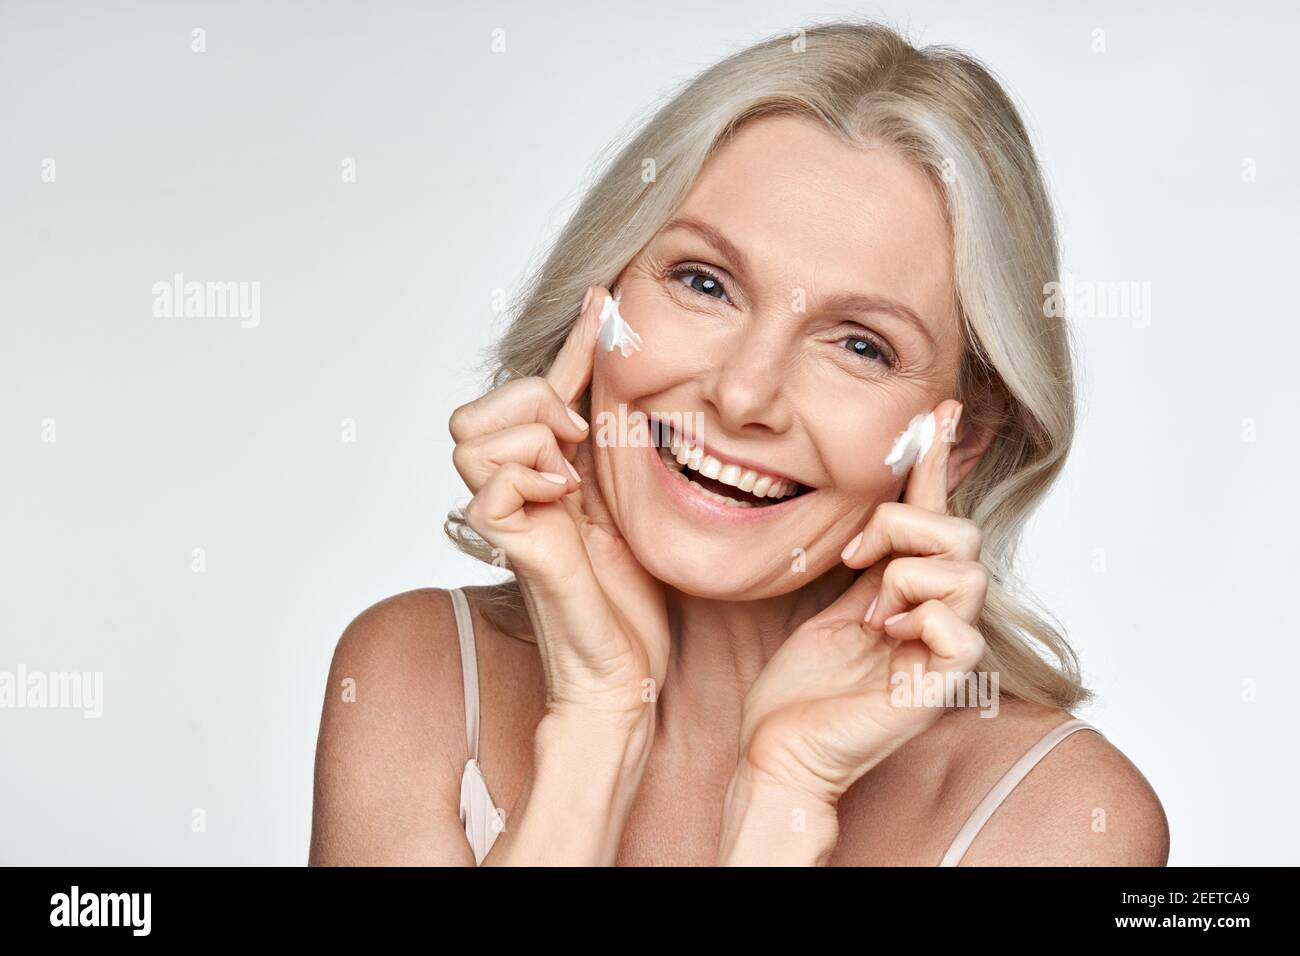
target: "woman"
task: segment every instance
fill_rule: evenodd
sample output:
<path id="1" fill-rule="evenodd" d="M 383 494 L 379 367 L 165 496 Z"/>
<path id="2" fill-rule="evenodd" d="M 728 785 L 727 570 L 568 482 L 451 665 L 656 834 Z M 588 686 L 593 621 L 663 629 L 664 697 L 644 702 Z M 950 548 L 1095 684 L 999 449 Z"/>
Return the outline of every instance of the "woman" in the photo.
<path id="1" fill-rule="evenodd" d="M 1019 530 L 1064 465 L 1075 417 L 1067 328 L 1042 309 L 1043 287 L 1058 276 L 1051 206 L 1022 121 L 996 81 L 974 60 L 945 48 L 918 49 L 880 25 L 846 21 L 763 42 L 710 68 L 678 94 L 615 159 L 564 230 L 496 351 L 494 389 L 453 413 L 454 464 L 474 496 L 447 528 L 461 548 L 515 572 L 510 585 L 400 594 L 360 614 L 336 648 L 320 734 L 311 861 L 316 864 L 515 864 L 1164 865 L 1169 841 L 1161 804 L 1139 771 L 1098 731 L 1068 713 L 1089 698 L 1066 640 L 1014 596 L 1010 571 Z"/>

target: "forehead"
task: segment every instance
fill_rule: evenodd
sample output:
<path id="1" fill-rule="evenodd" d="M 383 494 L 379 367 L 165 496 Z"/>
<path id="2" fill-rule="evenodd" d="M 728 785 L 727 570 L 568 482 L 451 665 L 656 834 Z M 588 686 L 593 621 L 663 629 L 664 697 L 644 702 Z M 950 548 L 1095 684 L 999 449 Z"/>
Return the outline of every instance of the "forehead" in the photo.
<path id="1" fill-rule="evenodd" d="M 817 296 L 848 292 L 884 295 L 908 305 L 939 334 L 952 306 L 952 243 L 940 195 L 926 174 L 890 148 L 848 144 L 813 120 L 795 116 L 771 116 L 749 122 L 713 154 L 691 188 L 678 214 L 700 219 L 719 230 L 746 255 L 758 275 L 744 276 L 745 282 L 778 292 L 794 288 L 807 289 L 811 308 Z"/>

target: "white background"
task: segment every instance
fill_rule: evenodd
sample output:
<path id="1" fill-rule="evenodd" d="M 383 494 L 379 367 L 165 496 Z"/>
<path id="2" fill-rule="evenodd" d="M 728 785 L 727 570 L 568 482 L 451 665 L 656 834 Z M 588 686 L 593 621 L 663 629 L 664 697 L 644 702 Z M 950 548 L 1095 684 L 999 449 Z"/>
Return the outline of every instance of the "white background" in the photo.
<path id="1" fill-rule="evenodd" d="M 309 834 L 314 746 L 329 658 L 342 628 L 367 605 L 403 589 L 484 582 L 494 575 L 452 551 L 439 530 L 447 508 L 467 496 L 450 464 L 446 421 L 453 407 L 479 394 L 481 352 L 503 325 L 493 297 L 513 293 L 581 195 L 602 154 L 678 82 L 753 40 L 840 15 L 882 15 L 921 43 L 953 43 L 986 61 L 1022 105 L 1060 210 L 1066 267 L 1077 279 L 1152 283 L 1150 326 L 1118 318 L 1076 321 L 1085 399 L 1076 448 L 1061 485 L 1035 520 L 1022 561 L 1030 585 L 1067 627 L 1101 704 L 1082 711 L 1146 773 L 1169 812 L 1173 864 L 1300 863 L 1293 813 L 1298 779 L 1290 687 L 1297 674 L 1296 358 L 1300 345 L 1290 288 L 1297 249 L 1297 15 L 1293 4 L 1180 4 L 1139 16 L 1128 3 L 1092 3 L 1050 15 L 1039 5 L 744 3 L 203 4 L 3 3 L 0 20 L 0 669 L 103 671 L 104 717 L 63 710 L 0 710 L 0 862 L 32 864 L 305 863 Z M 261 320 L 154 318 L 151 286 L 178 271 L 190 279 L 262 283 Z M 207 53 L 191 53 L 192 29 L 206 29 Z M 357 161 L 357 183 L 340 182 L 346 157 Z M 207 812 L 207 832 L 191 832 L 193 809 Z M 193 549 L 205 549 L 206 573 L 191 571 Z M 491 52 L 493 29 L 505 29 L 506 52 Z M 343 419 L 356 421 L 356 442 L 341 441 Z M 40 181 L 45 159 L 56 160 L 56 182 Z M 44 420 L 54 419 L 57 441 L 41 441 Z"/>

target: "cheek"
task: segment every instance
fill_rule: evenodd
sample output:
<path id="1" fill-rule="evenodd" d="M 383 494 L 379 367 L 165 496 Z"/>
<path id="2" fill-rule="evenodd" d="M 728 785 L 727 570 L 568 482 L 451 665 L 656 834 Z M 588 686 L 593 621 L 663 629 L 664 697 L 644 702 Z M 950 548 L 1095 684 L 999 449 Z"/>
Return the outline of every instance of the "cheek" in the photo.
<path id="1" fill-rule="evenodd" d="M 876 502 L 896 498 L 904 480 L 903 476 L 896 477 L 884 461 L 912 414 L 908 409 L 889 402 L 867 410 L 827 405 L 817 426 L 815 439 L 822 450 L 823 460 L 835 491 L 856 500 Z"/>
<path id="2" fill-rule="evenodd" d="M 592 385 L 594 403 L 603 407 L 661 393 L 694 377 L 706 366 L 698 338 L 692 338 L 689 325 L 668 307 L 631 298 L 625 289 L 620 311 L 626 321 L 641 337 L 641 348 L 625 357 L 617 348 L 607 352 L 597 347 L 594 364 Z"/>

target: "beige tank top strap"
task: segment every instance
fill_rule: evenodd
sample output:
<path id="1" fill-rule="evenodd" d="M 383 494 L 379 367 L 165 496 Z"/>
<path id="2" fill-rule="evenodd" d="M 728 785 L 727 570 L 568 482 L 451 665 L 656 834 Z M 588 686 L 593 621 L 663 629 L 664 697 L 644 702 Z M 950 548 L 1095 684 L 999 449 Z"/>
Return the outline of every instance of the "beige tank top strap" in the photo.
<path id="1" fill-rule="evenodd" d="M 957 834 L 939 865 L 956 867 L 978 834 L 1001 804 L 1033 767 L 1059 743 L 1072 733 L 1082 730 L 1091 730 L 1100 734 L 1099 730 L 1084 720 L 1073 718 L 1055 727 L 1034 744 L 998 781 L 971 814 Z"/>
<path id="2" fill-rule="evenodd" d="M 456 619 L 460 649 L 464 694 L 467 742 L 470 758 L 477 761 L 479 734 L 479 695 L 476 651 L 472 619 L 467 599 L 460 587 L 449 590 Z"/>

